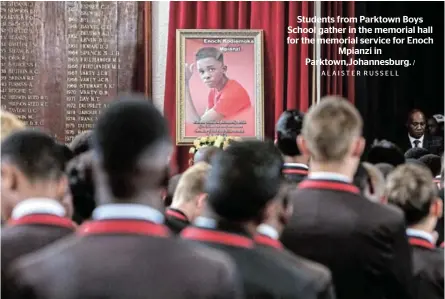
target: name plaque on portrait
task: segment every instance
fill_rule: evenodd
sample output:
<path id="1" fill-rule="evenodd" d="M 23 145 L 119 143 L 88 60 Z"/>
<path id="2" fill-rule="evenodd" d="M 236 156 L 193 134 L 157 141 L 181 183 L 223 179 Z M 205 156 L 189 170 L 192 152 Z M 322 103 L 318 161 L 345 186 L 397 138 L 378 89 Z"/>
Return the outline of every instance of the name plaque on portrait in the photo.
<path id="1" fill-rule="evenodd" d="M 199 137 L 220 135 L 224 136 L 239 137 L 243 139 L 264 139 L 263 68 L 262 50 L 263 44 L 263 32 L 259 30 L 227 30 L 179 29 L 177 33 L 176 51 L 177 61 L 176 125 L 176 144 L 189 144 Z"/>
<path id="2" fill-rule="evenodd" d="M 2 108 L 15 114 L 30 127 L 39 128 L 49 132 L 61 142 L 68 143 L 81 132 L 92 129 L 97 117 L 117 93 L 132 90 L 137 41 L 138 19 L 138 2 L 121 2 L 113 1 L 87 2 L 81 1 L 51 2 L 9 1 L 1 3 L 1 102 Z"/>

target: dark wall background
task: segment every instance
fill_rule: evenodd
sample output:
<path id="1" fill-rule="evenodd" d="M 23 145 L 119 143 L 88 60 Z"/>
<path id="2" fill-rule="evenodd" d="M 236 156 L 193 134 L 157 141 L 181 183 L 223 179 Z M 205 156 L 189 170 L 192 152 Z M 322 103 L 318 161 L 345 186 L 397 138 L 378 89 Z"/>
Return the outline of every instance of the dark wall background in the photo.
<path id="1" fill-rule="evenodd" d="M 396 140 L 399 134 L 406 134 L 405 124 L 408 112 L 415 107 L 424 111 L 427 116 L 438 113 L 444 114 L 444 2 L 392 2 L 380 1 L 378 2 L 356 2 L 356 16 L 400 16 L 423 17 L 422 27 L 433 26 L 433 34 L 428 35 L 424 34 L 423 37 L 430 36 L 434 39 L 434 45 L 410 45 L 406 44 L 400 45 L 379 45 L 384 54 L 377 56 L 357 56 L 362 58 L 377 59 L 403 59 L 416 60 L 415 65 L 407 68 L 384 66 L 380 67 L 374 66 L 359 66 L 356 70 L 373 69 L 389 69 L 398 70 L 399 77 L 355 77 L 356 92 L 355 97 L 356 104 L 364 119 L 364 135 L 370 144 L 374 138 Z M 358 24 L 358 26 L 378 27 L 396 26 L 401 27 L 417 25 L 399 23 L 401 24 Z M 371 34 L 366 35 L 356 33 L 358 37 L 379 37 Z M 392 35 L 385 35 L 381 37 L 392 37 Z M 401 38 L 407 35 L 400 35 Z"/>

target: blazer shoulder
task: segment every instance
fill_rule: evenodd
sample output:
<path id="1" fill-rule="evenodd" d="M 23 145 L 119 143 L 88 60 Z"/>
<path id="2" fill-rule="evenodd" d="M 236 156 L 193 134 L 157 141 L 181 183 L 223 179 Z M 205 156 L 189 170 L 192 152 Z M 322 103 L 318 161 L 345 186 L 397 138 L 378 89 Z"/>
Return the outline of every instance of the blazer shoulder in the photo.
<path id="1" fill-rule="evenodd" d="M 323 289 L 330 285 L 332 282 L 332 275 L 330 270 L 325 266 L 321 264 L 316 262 L 297 255 L 287 250 L 283 250 L 283 254 L 292 262 L 292 265 L 299 267 L 311 275 L 313 279 L 314 284 Z"/>
<path id="2" fill-rule="evenodd" d="M 326 267 L 296 255 L 285 249 L 283 250 L 279 250 L 272 248 L 261 246 L 257 246 L 255 251 L 260 255 L 262 260 L 276 267 L 275 272 L 277 276 L 282 275 L 287 278 L 292 279 L 293 283 L 292 285 L 300 292 L 309 293 L 317 293 L 329 288 L 332 282 L 331 272 Z"/>
<path id="3" fill-rule="evenodd" d="M 384 205 L 379 203 L 375 203 L 368 200 L 364 199 L 366 201 L 365 205 L 364 210 L 367 216 L 366 218 L 369 222 L 377 224 L 380 226 L 391 227 L 399 227 L 400 225 L 404 225 L 405 221 L 404 215 L 403 211 L 399 208 L 393 205 L 387 204 L 389 205 Z"/>
<path id="4" fill-rule="evenodd" d="M 201 243 L 195 242 L 190 242 L 186 240 L 178 239 L 178 241 L 182 243 L 186 246 L 188 246 L 189 251 L 190 255 L 195 256 L 201 260 L 205 263 L 212 265 L 225 267 L 230 266 L 230 267 L 235 265 L 233 259 L 229 255 L 222 251 L 207 246 Z"/>

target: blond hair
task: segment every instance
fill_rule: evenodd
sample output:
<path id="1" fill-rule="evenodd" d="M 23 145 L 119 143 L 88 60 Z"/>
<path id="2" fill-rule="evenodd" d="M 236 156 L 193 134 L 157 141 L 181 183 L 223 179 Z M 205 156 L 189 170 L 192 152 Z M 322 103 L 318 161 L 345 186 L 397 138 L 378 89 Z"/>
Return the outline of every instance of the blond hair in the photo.
<path id="1" fill-rule="evenodd" d="M 422 166 L 411 163 L 400 165 L 388 175 L 385 191 L 385 195 L 390 203 L 394 204 L 400 207 L 404 210 L 408 226 L 409 225 L 417 223 L 428 215 L 430 206 L 436 196 L 436 186 L 434 185 L 433 178 L 429 170 Z"/>
<path id="2" fill-rule="evenodd" d="M 362 165 L 367 172 L 368 175 L 370 179 L 373 190 L 372 196 L 377 198 L 375 199 L 380 201 L 384 194 L 385 190 L 385 179 L 382 173 L 377 167 L 372 164 L 367 162 L 363 162 Z"/>
<path id="3" fill-rule="evenodd" d="M 342 161 L 346 156 L 353 140 L 361 135 L 363 124 L 361 116 L 355 107 L 345 99 L 337 96 L 330 96 L 322 98 L 319 104 L 311 107 L 304 120 L 303 124 L 302 133 L 312 157 L 315 161 L 326 162 L 335 162 Z"/>
<path id="4" fill-rule="evenodd" d="M 15 131 L 22 129 L 26 127 L 24 122 L 23 122 L 15 115 L 9 112 L 2 110 L 0 110 L 1 126 L 1 140 L 5 139 L 6 137 Z"/>
<path id="5" fill-rule="evenodd" d="M 206 179 L 211 168 L 209 164 L 204 162 L 200 162 L 195 164 L 189 168 L 182 174 L 175 191 L 173 197 L 172 204 L 179 204 L 189 202 L 196 198 L 200 194 L 204 193 L 204 188 Z"/>

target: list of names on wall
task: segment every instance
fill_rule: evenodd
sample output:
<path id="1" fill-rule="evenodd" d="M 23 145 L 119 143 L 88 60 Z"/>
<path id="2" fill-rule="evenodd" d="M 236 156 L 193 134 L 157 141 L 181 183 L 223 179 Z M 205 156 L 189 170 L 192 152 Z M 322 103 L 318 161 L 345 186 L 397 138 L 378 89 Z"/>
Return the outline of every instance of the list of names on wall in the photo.
<path id="1" fill-rule="evenodd" d="M 35 2 L 9 2 L 1 2 L 1 31 L 2 35 L 1 52 L 1 92 L 2 108 L 12 112 L 16 115 L 29 126 L 42 128 L 46 125 L 43 117 L 45 109 L 48 107 L 48 97 L 42 94 L 36 93 L 35 87 L 38 83 L 39 79 L 39 72 L 35 62 L 35 47 L 34 40 L 27 38 L 34 33 L 35 6 Z"/>
<path id="2" fill-rule="evenodd" d="M 92 129 L 99 114 L 119 91 L 129 91 L 133 87 L 118 83 L 119 73 L 125 74 L 127 83 L 134 72 L 130 68 L 135 57 L 125 57 L 127 69 L 122 69 L 119 52 L 119 48 L 136 48 L 137 9 L 134 2 L 97 1 L 93 2 L 76 1 L 58 2 L 1 2 L 1 92 L 2 108 L 14 113 L 29 126 L 41 128 L 51 133 L 64 143 L 70 143 L 75 136 L 83 131 Z M 132 51 L 130 56 L 134 56 L 136 52 Z"/>
<path id="3" fill-rule="evenodd" d="M 119 67 L 119 54 L 116 49 L 113 28 L 115 13 L 117 4 L 113 2 L 82 2 L 73 1 L 67 2 L 68 22 L 68 65 L 66 106 L 65 142 L 69 142 L 80 132 L 91 129 L 100 112 L 106 105 L 104 99 L 118 93 L 114 80 L 117 76 L 117 71 Z"/>

